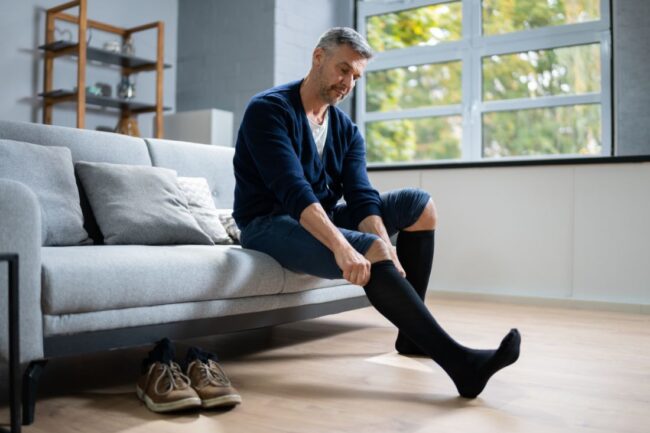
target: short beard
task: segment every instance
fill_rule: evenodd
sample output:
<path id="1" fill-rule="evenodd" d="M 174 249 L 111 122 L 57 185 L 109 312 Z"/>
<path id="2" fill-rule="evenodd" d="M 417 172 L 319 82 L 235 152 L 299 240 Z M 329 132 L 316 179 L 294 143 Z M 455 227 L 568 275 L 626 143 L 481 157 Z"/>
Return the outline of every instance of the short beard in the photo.
<path id="1" fill-rule="evenodd" d="M 335 91 L 336 86 L 332 86 L 328 87 L 325 83 L 319 83 L 319 95 L 323 101 L 330 105 L 334 106 L 344 101 L 348 97 L 350 93 L 345 94 L 342 98 L 332 97 L 330 95 L 330 91 Z"/>
<path id="2" fill-rule="evenodd" d="M 322 75 L 319 70 L 319 73 L 317 77 L 318 81 L 319 91 L 319 95 L 323 101 L 332 106 L 336 106 L 338 103 L 342 102 L 349 96 L 351 92 L 347 93 L 343 97 L 339 99 L 335 97 L 333 99 L 330 95 L 330 91 L 334 91 L 336 88 L 336 86 L 328 86 L 322 79 Z"/>

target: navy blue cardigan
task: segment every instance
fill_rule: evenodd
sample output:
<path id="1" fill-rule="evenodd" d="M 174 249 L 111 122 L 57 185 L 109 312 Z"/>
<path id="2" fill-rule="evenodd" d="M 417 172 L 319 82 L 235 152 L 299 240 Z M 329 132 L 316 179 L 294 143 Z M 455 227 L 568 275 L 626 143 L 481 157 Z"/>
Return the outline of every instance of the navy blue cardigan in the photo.
<path id="1" fill-rule="evenodd" d="M 371 185 L 367 176 L 364 141 L 358 129 L 344 112 L 333 106 L 329 106 L 329 127 L 322 158 L 319 156 L 299 93 L 301 81 L 296 81 L 264 91 L 254 96 L 247 107 L 238 135 L 233 162 L 236 180 L 233 215 L 238 226 L 243 229 L 254 217 L 272 214 L 288 214 L 298 221 L 302 211 L 312 203 L 320 202 L 326 211 L 330 211 L 343 195 L 350 210 L 355 228 L 368 215 L 381 215 L 379 194 Z"/>

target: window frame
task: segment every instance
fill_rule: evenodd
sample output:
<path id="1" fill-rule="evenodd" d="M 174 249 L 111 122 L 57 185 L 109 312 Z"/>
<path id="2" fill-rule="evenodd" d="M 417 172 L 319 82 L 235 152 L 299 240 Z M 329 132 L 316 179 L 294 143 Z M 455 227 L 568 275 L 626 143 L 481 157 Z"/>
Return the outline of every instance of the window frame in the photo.
<path id="1" fill-rule="evenodd" d="M 599 158 L 614 156 L 612 114 L 612 70 L 610 0 L 600 0 L 600 20 L 546 27 L 488 36 L 482 34 L 482 0 L 459 0 L 462 5 L 462 40 L 446 42 L 433 46 L 417 46 L 378 52 L 370 62 L 356 86 L 355 108 L 356 122 L 365 138 L 365 123 L 373 121 L 438 116 L 461 115 L 463 131 L 461 142 L 461 158 L 453 160 L 434 160 L 384 163 L 378 162 L 368 162 L 369 167 L 448 164 L 453 163 L 508 161 L 543 161 L 556 159 Z M 557 155 L 512 156 L 493 158 L 482 158 L 483 114 L 498 111 L 507 111 L 534 108 L 549 108 L 579 104 L 600 104 L 601 114 L 601 140 L 602 150 L 600 155 L 561 154 Z M 522 98 L 492 101 L 482 101 L 482 59 L 487 56 L 509 54 L 525 51 L 560 48 L 592 43 L 600 43 L 601 81 L 600 93 L 585 93 L 578 95 L 556 95 L 533 98 Z M 366 112 L 366 74 L 373 71 L 424 64 L 459 60 L 462 62 L 461 82 L 462 102 L 459 104 L 381 112 Z M 404 0 L 385 3 L 357 1 L 357 30 L 366 37 L 366 17 L 433 5 L 449 3 L 453 0 Z"/>

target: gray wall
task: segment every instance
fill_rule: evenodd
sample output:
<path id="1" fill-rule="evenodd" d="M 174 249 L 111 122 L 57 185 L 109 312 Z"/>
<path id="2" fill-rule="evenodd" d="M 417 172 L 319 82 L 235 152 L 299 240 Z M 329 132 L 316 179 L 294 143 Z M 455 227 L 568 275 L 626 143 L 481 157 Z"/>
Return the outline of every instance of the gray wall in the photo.
<path id="1" fill-rule="evenodd" d="M 302 78 L 307 72 L 311 63 L 311 52 L 320 35 L 331 26 L 352 24 L 352 0 L 245 0 L 241 1 L 217 0 L 179 0 L 179 39 L 177 106 L 179 112 L 213 107 L 234 112 L 235 137 L 247 104 L 253 95 L 274 85 Z M 342 104 L 342 109 L 349 109 L 349 100 Z"/>
<path id="2" fill-rule="evenodd" d="M 613 0 L 613 21 L 614 71 L 615 137 L 616 155 L 631 155 L 650 154 L 650 45 L 650 0 Z"/>
<path id="3" fill-rule="evenodd" d="M 43 90 L 43 63 L 41 53 L 36 47 L 44 43 L 45 9 L 64 3 L 64 0 L 0 0 L 0 96 L 0 119 L 21 121 L 42 122 L 40 100 L 35 96 Z M 159 20 L 165 22 L 165 62 L 171 64 L 172 68 L 165 71 L 164 82 L 164 105 L 175 108 L 177 23 L 178 11 L 178 0 L 114 0 L 109 2 L 90 0 L 88 4 L 88 18 L 121 27 L 131 27 Z M 73 57 L 55 59 L 53 87 L 70 89 L 76 85 L 76 63 Z M 151 71 L 136 75 L 136 100 L 146 102 L 155 103 L 155 76 Z M 85 74 L 89 85 L 101 80 L 114 86 L 120 79 L 119 69 L 89 65 Z M 114 111 L 87 108 L 86 128 L 93 129 L 98 125 L 116 126 L 118 119 Z M 136 55 L 154 59 L 156 52 L 155 30 L 135 37 Z M 71 104 L 55 106 L 53 113 L 53 124 L 65 126 L 75 126 L 75 106 Z M 153 114 L 146 114 L 138 116 L 138 122 L 142 136 L 153 135 Z M 108 33 L 93 31 L 90 45 L 101 47 L 104 41 L 115 38 Z M 74 28 L 64 23 L 58 23 L 58 28 Z M 71 13 L 76 13 L 76 9 L 71 9 Z M 73 36 L 76 41 L 76 31 Z"/>
<path id="4" fill-rule="evenodd" d="M 253 95 L 273 85 L 273 43 L 274 1 L 245 0 L 241 1 L 219 0 L 180 0 L 179 7 L 177 112 L 209 108 L 215 108 L 232 111 L 234 115 L 235 133 L 238 128 L 246 105 Z"/>
<path id="5" fill-rule="evenodd" d="M 352 26 L 352 12 L 353 2 L 346 0 L 275 0 L 275 54 L 274 77 L 275 84 L 281 84 L 293 80 L 302 78 L 311 65 L 312 51 L 322 33 L 327 29 L 335 25 L 344 26 Z"/>
<path id="6" fill-rule="evenodd" d="M 322 33 L 333 26 L 353 26 L 353 2 L 349 0 L 275 0 L 274 71 L 274 84 L 276 85 L 303 78 L 311 66 L 312 52 Z M 350 97 L 340 104 L 340 108 L 350 112 Z"/>

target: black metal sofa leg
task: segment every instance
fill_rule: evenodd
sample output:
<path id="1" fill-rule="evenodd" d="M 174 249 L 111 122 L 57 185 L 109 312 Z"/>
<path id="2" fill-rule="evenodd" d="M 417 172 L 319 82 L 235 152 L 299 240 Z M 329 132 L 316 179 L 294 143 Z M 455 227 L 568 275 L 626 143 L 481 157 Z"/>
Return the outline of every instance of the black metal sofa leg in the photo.
<path id="1" fill-rule="evenodd" d="M 46 360 L 31 361 L 23 374 L 22 395 L 23 402 L 22 419 L 22 425 L 30 425 L 34 422 L 36 396 L 39 380 L 48 361 Z"/>

